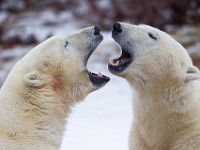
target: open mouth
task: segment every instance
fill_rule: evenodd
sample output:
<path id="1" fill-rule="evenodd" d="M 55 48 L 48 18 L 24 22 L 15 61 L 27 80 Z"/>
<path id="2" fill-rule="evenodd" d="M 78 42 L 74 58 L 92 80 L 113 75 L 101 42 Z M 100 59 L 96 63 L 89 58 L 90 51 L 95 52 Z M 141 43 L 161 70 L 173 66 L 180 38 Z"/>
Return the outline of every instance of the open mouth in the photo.
<path id="1" fill-rule="evenodd" d="M 98 74 L 91 72 L 87 70 L 87 72 L 89 76 L 90 81 L 94 84 L 93 85 L 101 87 L 102 86 L 106 84 L 110 79 L 110 78 L 106 76 L 99 72 Z M 103 39 L 103 38 L 101 34 L 100 35 L 100 31 L 98 27 L 94 27 L 94 34 L 96 37 L 96 41 L 98 41 L 97 44 L 98 42 L 97 46 Z M 89 58 L 96 48 L 96 46 L 92 48 L 91 49 L 88 55 L 87 56 L 86 61 L 86 65 Z"/>
<path id="2" fill-rule="evenodd" d="M 104 75 L 100 72 L 98 74 L 94 73 L 88 71 L 88 73 L 90 80 L 93 84 L 93 85 L 98 86 L 102 86 L 106 84 L 110 79 L 110 78 Z"/>
<path id="3" fill-rule="evenodd" d="M 130 65 L 133 60 L 133 57 L 131 53 L 127 50 L 122 48 L 122 51 L 120 57 L 112 60 L 112 59 L 109 60 L 108 69 L 113 73 L 118 73 L 123 71 Z"/>

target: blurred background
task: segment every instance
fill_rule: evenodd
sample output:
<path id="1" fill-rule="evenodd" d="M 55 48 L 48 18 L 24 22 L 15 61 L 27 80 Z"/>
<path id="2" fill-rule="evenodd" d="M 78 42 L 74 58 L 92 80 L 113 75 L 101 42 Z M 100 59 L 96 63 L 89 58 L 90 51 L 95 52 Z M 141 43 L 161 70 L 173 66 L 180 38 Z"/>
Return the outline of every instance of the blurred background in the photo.
<path id="1" fill-rule="evenodd" d="M 107 62 L 109 57 L 114 57 L 119 55 L 119 48 L 112 39 L 110 32 L 112 28 L 112 24 L 117 21 L 122 21 L 137 24 L 148 24 L 156 27 L 169 33 L 187 49 L 193 60 L 194 64 L 200 68 L 200 0 L 111 0 L 0 0 L 0 88 L 8 73 L 15 63 L 36 45 L 51 36 L 57 34 L 65 34 L 83 27 L 91 26 L 95 25 L 100 27 L 103 32 L 104 40 L 100 45 L 97 50 L 91 58 L 88 67 L 95 71 L 102 71 L 112 78 L 111 82 L 104 88 L 90 95 L 84 103 L 77 106 L 73 113 L 69 122 L 68 132 L 66 132 L 62 148 L 65 149 L 77 150 L 83 147 L 88 150 L 96 148 L 107 150 L 114 149 L 127 149 L 128 132 L 131 121 L 131 91 L 129 85 L 122 79 L 111 75 L 107 70 Z M 82 143 L 77 144 L 77 138 L 82 136 Z M 113 122 L 118 125 L 113 128 Z M 98 98 L 98 103 L 93 100 Z M 87 144 L 92 140 L 93 144 Z M 110 111 L 110 106 L 113 106 Z M 90 122 L 88 124 L 84 122 Z"/>
<path id="2" fill-rule="evenodd" d="M 29 51 L 32 47 L 43 41 L 47 38 L 55 34 L 63 34 L 79 28 L 95 25 L 99 26 L 101 30 L 106 32 L 111 30 L 113 22 L 118 21 L 123 21 L 136 24 L 145 23 L 156 27 L 170 33 L 187 48 L 196 46 L 198 50 L 199 48 L 198 44 L 200 40 L 200 0 L 181 0 L 177 1 L 171 0 L 0 0 L 0 74 L 0 86 L 6 75 L 2 75 L 3 67 L 5 63 L 9 63 L 14 58 L 4 56 L 1 52 L 13 50 L 13 48 L 19 47 L 30 46 L 30 48 L 25 48 Z M 195 64 L 200 67 L 199 62 L 199 52 L 198 55 L 192 55 Z M 13 55 L 23 55 L 23 52 L 19 52 L 21 54 L 13 54 L 12 57 L 16 57 Z M 20 50 L 24 52 L 24 49 Z"/>

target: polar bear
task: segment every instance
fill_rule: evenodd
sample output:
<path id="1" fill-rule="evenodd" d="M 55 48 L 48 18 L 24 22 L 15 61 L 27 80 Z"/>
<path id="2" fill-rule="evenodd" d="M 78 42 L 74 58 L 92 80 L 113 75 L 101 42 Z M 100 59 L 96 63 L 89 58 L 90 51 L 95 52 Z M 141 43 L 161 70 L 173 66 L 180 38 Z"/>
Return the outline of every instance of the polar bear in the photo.
<path id="1" fill-rule="evenodd" d="M 132 150 L 200 150 L 200 81 L 198 80 L 200 77 L 200 71 L 193 64 L 187 52 L 180 44 L 167 34 L 153 27 L 146 25 L 133 25 L 126 23 L 115 23 L 113 26 L 112 36 L 116 42 L 120 45 L 122 52 L 120 57 L 115 59 L 111 59 L 108 67 L 111 72 L 116 75 L 125 78 L 135 90 L 136 96 L 133 103 L 134 119 L 130 133 L 129 144 L 129 149 Z"/>
<path id="2" fill-rule="evenodd" d="M 103 38 L 98 27 L 87 27 L 69 35 L 60 35 L 51 37 L 33 49 L 14 66 L 7 78 L 0 91 L 0 150 L 59 150 L 61 143 L 63 134 L 65 127 L 65 118 L 70 114 L 70 109 L 73 105 L 86 97 L 89 93 L 98 89 L 106 84 L 109 80 L 109 78 L 101 74 L 98 75 L 94 73 L 90 72 L 86 69 L 87 60 L 102 40 Z"/>

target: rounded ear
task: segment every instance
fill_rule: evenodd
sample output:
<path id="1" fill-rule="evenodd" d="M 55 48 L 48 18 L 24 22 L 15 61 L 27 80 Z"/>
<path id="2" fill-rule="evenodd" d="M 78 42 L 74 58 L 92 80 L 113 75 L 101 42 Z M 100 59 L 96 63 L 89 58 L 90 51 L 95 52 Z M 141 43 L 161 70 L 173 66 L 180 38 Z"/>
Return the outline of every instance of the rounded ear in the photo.
<path id="1" fill-rule="evenodd" d="M 24 76 L 25 85 L 26 84 L 27 86 L 36 87 L 38 88 L 44 85 L 45 84 L 45 80 L 41 78 L 41 76 L 36 72 L 31 72 L 27 74 Z"/>
<path id="2" fill-rule="evenodd" d="M 184 77 L 185 81 L 189 82 L 188 81 L 196 80 L 200 78 L 200 72 L 198 68 L 194 66 L 189 66 L 191 67 L 188 67 Z"/>

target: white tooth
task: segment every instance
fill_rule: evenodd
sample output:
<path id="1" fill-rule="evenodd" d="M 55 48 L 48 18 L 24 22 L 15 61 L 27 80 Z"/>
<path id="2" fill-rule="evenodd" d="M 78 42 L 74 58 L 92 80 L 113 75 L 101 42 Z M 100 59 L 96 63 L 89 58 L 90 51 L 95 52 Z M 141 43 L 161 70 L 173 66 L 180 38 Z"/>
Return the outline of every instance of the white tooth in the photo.
<path id="1" fill-rule="evenodd" d="M 117 66 L 119 65 L 119 60 L 114 64 Z"/>
<path id="2" fill-rule="evenodd" d="M 100 71 L 98 74 L 99 77 L 103 77 L 103 75 Z"/>
<path id="3" fill-rule="evenodd" d="M 109 65 L 110 64 L 113 66 L 117 66 L 117 64 L 113 62 L 113 61 L 110 57 L 109 61 Z"/>
<path id="4" fill-rule="evenodd" d="M 120 62 L 118 59 L 118 61 L 114 63 L 112 59 L 110 57 L 109 61 L 109 65 L 110 64 L 113 66 L 118 66 Z"/>
<path id="5" fill-rule="evenodd" d="M 117 66 L 116 63 L 111 64 L 114 66 Z"/>
<path id="6" fill-rule="evenodd" d="M 109 58 L 109 64 L 113 65 L 113 62 L 112 58 Z"/>

